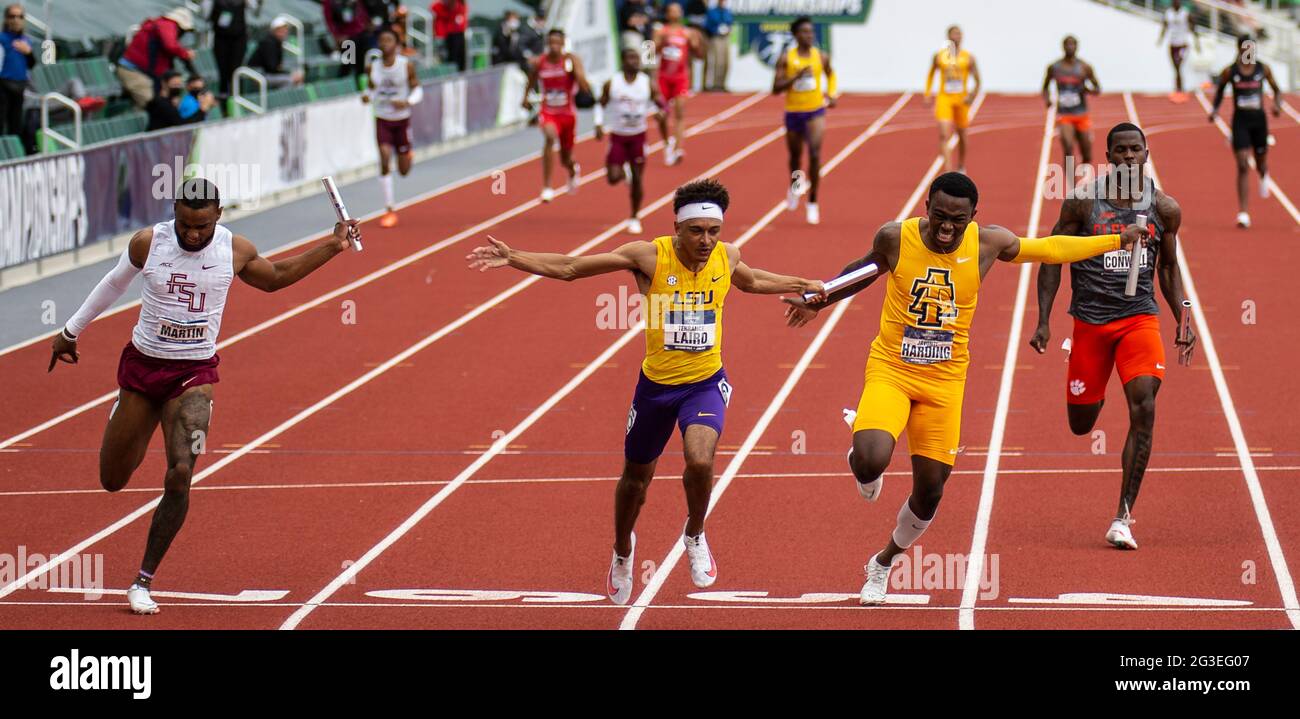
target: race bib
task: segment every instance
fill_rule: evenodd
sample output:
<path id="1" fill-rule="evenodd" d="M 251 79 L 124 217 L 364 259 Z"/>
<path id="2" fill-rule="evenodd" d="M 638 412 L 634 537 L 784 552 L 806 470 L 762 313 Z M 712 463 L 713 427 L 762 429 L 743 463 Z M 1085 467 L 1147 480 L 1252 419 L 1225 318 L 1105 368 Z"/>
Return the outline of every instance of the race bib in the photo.
<path id="1" fill-rule="evenodd" d="M 189 321 L 180 321 L 167 318 L 160 318 L 157 334 L 157 339 L 162 342 L 185 345 L 200 344 L 205 341 L 208 324 L 206 319 Z"/>
<path id="2" fill-rule="evenodd" d="M 1236 106 L 1238 109 L 1251 110 L 1262 110 L 1262 94 L 1256 93 L 1254 94 L 1236 96 Z"/>
<path id="3" fill-rule="evenodd" d="M 545 104 L 552 107 L 563 107 L 569 105 L 569 97 L 567 91 L 551 89 L 546 91 L 545 96 Z"/>
<path id="4" fill-rule="evenodd" d="M 1061 108 L 1070 108 L 1077 107 L 1082 104 L 1082 96 L 1079 91 L 1072 89 L 1060 89 L 1058 92 L 1058 103 Z"/>
<path id="5" fill-rule="evenodd" d="M 696 352 L 706 352 L 714 347 L 716 335 L 716 316 L 714 310 L 685 310 L 665 312 L 663 331 L 664 349 L 669 350 Z"/>
<path id="6" fill-rule="evenodd" d="M 817 78 L 810 74 L 809 75 L 800 77 L 793 83 L 793 90 L 801 92 L 809 92 L 817 89 Z"/>
<path id="7" fill-rule="evenodd" d="M 679 47 L 672 45 L 668 45 L 663 48 L 663 59 L 671 61 L 679 61 L 682 57 L 682 52 Z"/>
<path id="8" fill-rule="evenodd" d="M 952 360 L 954 332 L 949 331 L 922 329 L 905 325 L 902 341 L 900 358 L 909 364 L 927 365 Z"/>
<path id="9" fill-rule="evenodd" d="M 1130 266 L 1130 252 L 1126 250 L 1121 249 L 1107 252 L 1103 255 L 1104 270 L 1108 272 L 1123 273 L 1127 273 Z M 1140 265 L 1140 269 L 1147 269 L 1150 265 L 1150 258 L 1148 249 L 1144 247 L 1143 251 L 1139 259 Z"/>
<path id="10" fill-rule="evenodd" d="M 960 94 L 964 93 L 965 85 L 963 79 L 959 77 L 954 78 L 946 78 L 944 82 L 944 92 L 948 94 Z"/>

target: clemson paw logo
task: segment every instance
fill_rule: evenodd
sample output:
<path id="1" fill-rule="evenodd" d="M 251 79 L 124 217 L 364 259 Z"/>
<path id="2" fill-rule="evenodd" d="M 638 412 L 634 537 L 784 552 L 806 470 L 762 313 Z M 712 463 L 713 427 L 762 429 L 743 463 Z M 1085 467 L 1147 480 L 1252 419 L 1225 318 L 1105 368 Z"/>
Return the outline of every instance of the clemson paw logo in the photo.
<path id="1" fill-rule="evenodd" d="M 1075 379 L 1069 383 L 1069 389 L 1072 395 L 1077 396 L 1081 395 L 1085 390 L 1086 387 L 1084 381 Z"/>

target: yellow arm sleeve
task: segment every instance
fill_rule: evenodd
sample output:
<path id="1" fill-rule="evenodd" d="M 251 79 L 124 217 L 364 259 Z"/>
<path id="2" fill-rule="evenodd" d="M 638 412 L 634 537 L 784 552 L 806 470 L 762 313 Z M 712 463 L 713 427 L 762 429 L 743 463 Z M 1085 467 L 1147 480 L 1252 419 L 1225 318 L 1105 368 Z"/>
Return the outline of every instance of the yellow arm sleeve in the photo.
<path id="1" fill-rule="evenodd" d="M 934 78 L 937 69 L 933 64 L 927 73 L 925 89 L 925 97 L 931 97 L 932 93 Z"/>
<path id="2" fill-rule="evenodd" d="M 1052 236 L 1037 238 L 1019 238 L 1019 253 L 1012 261 L 1017 263 L 1038 262 L 1049 264 L 1064 264 L 1083 260 L 1108 251 L 1119 249 L 1121 245 L 1121 236 L 1116 234 L 1093 236 Z"/>
<path id="3" fill-rule="evenodd" d="M 837 77 L 835 73 L 831 72 L 832 73 L 827 73 L 828 77 L 827 92 L 827 97 L 834 98 L 838 97 Z"/>

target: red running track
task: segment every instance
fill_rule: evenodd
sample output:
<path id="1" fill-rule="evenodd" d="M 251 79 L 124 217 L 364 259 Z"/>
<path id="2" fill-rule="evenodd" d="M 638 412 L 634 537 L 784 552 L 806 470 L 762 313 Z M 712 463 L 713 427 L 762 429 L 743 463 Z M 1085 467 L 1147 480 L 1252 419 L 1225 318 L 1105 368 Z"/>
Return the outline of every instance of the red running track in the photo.
<path id="1" fill-rule="evenodd" d="M 648 627 L 952 628 L 959 625 L 962 586 L 894 590 L 903 603 L 867 610 L 855 605 L 862 564 L 888 532 L 908 484 L 906 456 L 899 450 L 879 505 L 863 504 L 849 483 L 840 408 L 856 404 L 866 349 L 878 321 L 878 289 L 857 298 L 802 372 L 794 369 L 829 316 L 802 330 L 785 329 L 776 299 L 736 295 L 728 310 L 726 364 L 737 391 L 717 464 L 720 476 L 752 432 L 751 448 L 710 516 L 709 535 L 720 565 L 720 582 L 702 595 L 678 562 L 641 614 L 613 606 L 602 595 L 626 407 L 641 355 L 639 335 L 595 326 L 598 296 L 617 296 L 627 278 L 532 283 L 500 301 L 492 299 L 524 279 L 508 272 L 470 273 L 461 259 L 480 231 L 223 349 L 211 449 L 200 471 L 226 461 L 195 487 L 193 512 L 162 567 L 157 589 L 227 597 L 159 597 L 164 613 L 146 618 L 129 616 L 118 595 L 87 602 L 80 594 L 0 589 L 0 627 L 332 628 L 581 628 Z M 974 326 L 961 458 L 924 552 L 965 554 L 982 523 L 999 570 L 998 595 L 973 602 L 974 627 L 1290 626 L 1275 571 L 1204 354 L 1192 369 L 1172 368 L 1160 398 L 1156 447 L 1134 527 L 1143 549 L 1122 554 L 1101 542 L 1118 490 L 1118 455 L 1126 425 L 1115 385 L 1100 427 L 1108 432 L 1110 454 L 1097 457 L 1065 428 L 1060 351 L 1040 357 L 1025 346 L 1037 312 L 1031 285 L 1024 329 L 1010 338 L 1020 268 L 1001 264 L 987 277 Z M 928 108 L 893 96 L 854 96 L 831 113 L 824 157 L 834 157 L 884 115 L 880 131 L 848 153 L 823 183 L 823 225 L 809 228 L 798 213 L 767 215 L 784 195 L 785 158 L 776 99 L 761 99 L 689 140 L 687 162 L 671 169 L 651 160 L 647 203 L 714 165 L 733 193 L 727 240 L 750 235 L 742 253 L 751 266 L 824 277 L 866 249 L 875 227 L 901 212 L 932 165 L 936 140 Z M 1290 258 L 1297 225 L 1275 200 L 1258 201 L 1249 238 L 1265 251 L 1218 263 L 1210 253 L 1248 236 L 1232 232 L 1231 158 L 1206 152 L 1218 131 L 1188 106 L 1136 97 L 1166 189 L 1183 202 L 1185 249 L 1245 437 L 1260 456 L 1253 458 L 1285 560 L 1294 572 L 1296 537 L 1295 431 L 1275 404 L 1291 337 L 1282 324 L 1284 283 L 1251 283 L 1260 322 L 1241 325 L 1242 266 L 1264 278 Z M 148 514 L 101 533 L 157 495 L 162 454 L 153 453 L 126 493 L 97 492 L 95 456 L 106 406 L 53 426 L 0 455 L 1 546 L 56 553 L 100 532 L 86 552 L 103 553 L 109 588 L 130 580 L 141 552 Z M 396 231 L 369 230 L 366 254 L 341 258 L 296 288 L 268 297 L 238 291 L 225 327 L 226 338 L 519 205 L 536 193 L 536 161 L 509 170 L 510 192 L 493 196 L 485 179 L 411 206 Z M 980 221 L 1027 231 L 1046 119 L 1038 98 L 989 96 L 977 115 L 968 167 L 981 188 Z M 44 343 L 0 356 L 5 395 L 20 398 L 0 421 L 0 441 L 110 390 L 113 361 L 135 315 L 129 311 L 96 322 L 80 368 L 43 377 Z M 625 191 L 594 182 L 549 206 L 525 208 L 487 231 L 529 249 L 612 248 L 626 236 L 599 234 L 624 215 Z M 638 596 L 677 541 L 684 517 L 678 442 L 672 442 L 638 527 Z M 1016 351 L 991 515 L 978 511 L 1008 340 Z M 1180 597 L 1181 605 L 1088 606 L 1059 600 L 1072 592 Z M 1300 193 L 1296 164 L 1283 161 L 1300 136 L 1278 119 L 1273 178 Z M 1122 97 L 1109 95 L 1097 103 L 1098 134 L 1127 115 Z M 690 110 L 699 119 L 736 107 L 744 98 L 701 96 Z M 590 172 L 600 164 L 600 147 L 582 142 L 578 157 Z M 247 445 L 301 411 L 307 413 L 246 455 Z M 671 215 L 661 208 L 644 220 L 648 231 L 670 227 Z M 1061 298 L 1053 323 L 1056 345 L 1069 329 Z M 1058 204 L 1043 205 L 1039 233 L 1050 230 Z M 518 429 L 503 454 L 487 449 L 498 436 Z M 357 324 L 342 324 L 343 300 L 355 302 Z M 1253 584 L 1240 582 L 1247 560 L 1257 567 Z M 1251 602 L 1225 609 L 1188 600 Z"/>

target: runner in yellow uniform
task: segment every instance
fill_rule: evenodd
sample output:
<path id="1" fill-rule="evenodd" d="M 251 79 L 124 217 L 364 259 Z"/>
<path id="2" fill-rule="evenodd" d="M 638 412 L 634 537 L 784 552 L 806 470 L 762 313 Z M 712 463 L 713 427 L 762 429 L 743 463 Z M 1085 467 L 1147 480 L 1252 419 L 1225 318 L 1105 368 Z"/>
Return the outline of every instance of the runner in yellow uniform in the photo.
<path id="1" fill-rule="evenodd" d="M 960 48 L 962 37 L 961 29 L 954 25 L 948 29 L 949 44 L 935 54 L 927 76 L 925 94 L 926 103 L 931 102 L 935 73 L 940 75 L 939 93 L 933 98 L 940 137 L 940 152 L 944 159 L 944 169 L 965 173 L 966 146 L 966 129 L 969 123 L 969 109 L 981 87 L 981 79 L 974 57 L 969 51 Z M 955 128 L 957 135 L 957 164 L 953 164 L 948 144 Z M 974 89 L 968 90 L 969 80 L 974 77 Z"/>
<path id="2" fill-rule="evenodd" d="M 634 527 L 659 458 L 676 426 L 682 435 L 685 464 L 683 476 L 688 512 L 683 538 L 693 583 L 702 588 L 714 584 L 718 569 L 704 536 L 704 522 L 712 491 L 714 456 L 732 391 L 721 357 L 723 307 L 730 288 L 755 294 L 822 293 L 822 282 L 770 273 L 744 264 L 737 246 L 720 241 L 724 214 L 729 204 L 728 190 L 715 180 L 699 180 L 677 189 L 673 204 L 677 216 L 673 235 L 628 243 L 611 252 L 579 257 L 514 250 L 491 237 L 492 245 L 477 248 L 469 255 L 470 267 L 483 270 L 505 266 L 549 278 L 571 280 L 619 271 L 631 271 L 644 300 L 646 352 L 627 421 L 624 470 L 615 490 L 615 536 L 613 556 L 607 580 L 607 593 L 616 604 L 627 604 L 633 588 Z"/>
<path id="3" fill-rule="evenodd" d="M 867 578 L 860 595 L 861 604 L 884 603 L 892 560 L 915 542 L 932 522 L 959 448 L 960 418 L 969 358 L 968 331 L 976 309 L 980 284 L 996 260 L 1056 264 L 1076 261 L 1132 245 L 1146 229 L 1132 224 L 1120 235 L 1021 238 L 1001 227 L 974 223 L 979 191 L 964 174 L 952 172 L 939 176 L 928 189 L 927 216 L 886 224 L 876 233 L 872 252 L 844 268 L 843 275 L 871 264 L 889 274 L 879 332 L 871 346 L 864 387 L 856 413 L 850 412 L 854 435 L 848 461 L 861 495 L 872 502 L 880 495 L 885 471 L 900 435 L 906 429 L 913 470 L 912 492 L 900 509 L 891 541 L 865 566 Z M 788 298 L 787 322 L 794 327 L 808 323 L 824 307 L 868 287 L 878 274 L 831 293 L 825 301 L 810 304 L 799 298 Z"/>
<path id="4" fill-rule="evenodd" d="M 806 211 L 808 224 L 819 224 L 820 216 L 817 202 L 821 164 L 820 155 L 825 125 L 825 109 L 836 105 L 837 79 L 831 67 L 829 55 L 814 45 L 815 35 L 811 18 L 802 15 L 791 23 L 791 30 L 796 43 L 777 59 L 772 90 L 773 94 L 786 93 L 784 120 L 789 157 L 790 185 L 787 198 L 787 210 L 797 210 L 800 195 L 806 187 L 809 193 Z M 809 166 L 806 185 L 800 179 L 802 150 L 805 143 L 808 147 Z"/>

